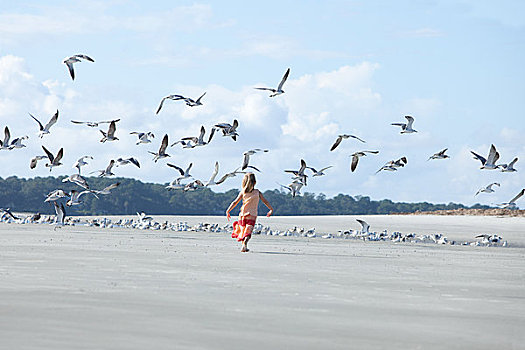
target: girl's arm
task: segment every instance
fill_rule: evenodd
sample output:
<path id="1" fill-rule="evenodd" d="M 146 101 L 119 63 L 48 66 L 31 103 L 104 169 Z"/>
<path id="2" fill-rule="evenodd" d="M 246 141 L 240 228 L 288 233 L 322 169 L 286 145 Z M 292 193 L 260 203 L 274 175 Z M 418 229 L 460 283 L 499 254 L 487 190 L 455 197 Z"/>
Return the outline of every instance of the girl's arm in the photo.
<path id="1" fill-rule="evenodd" d="M 273 214 L 273 208 L 260 191 L 259 192 L 260 200 L 268 207 L 269 211 L 266 216 L 269 217 Z"/>
<path id="2" fill-rule="evenodd" d="M 230 211 L 241 201 L 242 197 L 242 191 L 235 200 L 231 203 L 226 212 L 227 219 L 230 220 Z"/>

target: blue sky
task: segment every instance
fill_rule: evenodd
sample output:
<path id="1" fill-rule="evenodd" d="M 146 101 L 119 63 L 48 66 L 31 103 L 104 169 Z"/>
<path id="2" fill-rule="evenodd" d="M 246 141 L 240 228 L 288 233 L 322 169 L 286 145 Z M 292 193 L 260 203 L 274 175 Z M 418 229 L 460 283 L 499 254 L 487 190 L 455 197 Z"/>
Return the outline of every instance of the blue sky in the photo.
<path id="1" fill-rule="evenodd" d="M 333 165 L 325 177 L 312 179 L 304 190 L 330 196 L 340 193 L 401 201 L 460 202 L 467 204 L 506 202 L 525 186 L 525 171 L 524 117 L 525 5 L 518 1 L 485 2 L 473 1 L 268 1 L 249 4 L 233 1 L 208 2 L 166 1 L 147 2 L 123 1 L 38 1 L 2 2 L 0 6 L 0 127 L 9 126 L 13 137 L 29 135 L 26 149 L 0 152 L 4 163 L 0 175 L 27 177 L 50 175 L 42 163 L 34 171 L 28 168 L 29 159 L 41 152 L 41 144 L 55 152 L 64 146 L 64 166 L 52 170 L 53 175 L 70 175 L 75 159 L 87 153 L 95 158 L 85 172 L 104 168 L 111 158 L 136 155 L 142 165 L 141 169 L 119 167 L 116 175 L 163 183 L 171 181 L 176 175 L 165 163 L 170 162 L 184 167 L 193 161 L 193 176 L 207 181 L 216 160 L 220 162 L 220 175 L 240 165 L 243 151 L 256 147 L 269 148 L 271 152 L 254 156 L 251 161 L 263 172 L 257 175 L 260 189 L 268 189 L 291 182 L 283 170 L 297 168 L 302 157 L 315 168 Z M 154 164 L 147 152 L 156 150 L 164 133 L 169 135 L 170 143 L 181 137 L 197 135 L 201 124 L 208 129 L 217 122 L 231 122 L 235 116 L 240 122 L 238 142 L 217 136 L 210 145 L 190 150 L 169 148 L 172 157 Z M 479 170 L 479 163 L 471 158 L 469 150 L 486 155 L 492 142 L 498 149 L 504 164 L 519 156 L 515 174 Z M 120 142 L 101 144 L 98 130 L 71 124 L 70 119 L 104 120 L 121 117 L 116 129 Z M 196 97 L 207 90 L 203 106 L 192 108 L 168 100 L 158 117 L 154 113 L 162 97 L 173 93 Z M 36 137 L 36 123 L 29 118 L 28 111 L 46 121 L 58 107 L 60 120 L 42 140 Z M 71 81 L 62 59 L 77 53 L 89 54 L 97 62 L 76 64 L 76 81 Z M 277 85 L 287 67 L 292 69 L 282 95 L 273 99 L 252 87 Z M 350 154 L 361 149 L 378 149 L 380 154 L 362 159 L 355 174 L 349 171 Z M 403 135 L 389 123 L 402 121 L 407 114 L 414 115 L 417 134 Z M 407 156 L 408 166 L 396 172 L 373 174 L 387 161 Z M 328 150 L 339 133 L 352 133 L 366 140 L 366 145 L 346 139 L 333 153 Z M 152 144 L 136 146 L 130 131 L 153 131 L 156 136 Z M 503 184 L 494 194 L 473 195 L 479 188 L 495 181 Z M 427 161 L 430 155 L 447 147 L 451 160 Z M 238 177 L 213 190 L 222 191 L 240 186 Z"/>

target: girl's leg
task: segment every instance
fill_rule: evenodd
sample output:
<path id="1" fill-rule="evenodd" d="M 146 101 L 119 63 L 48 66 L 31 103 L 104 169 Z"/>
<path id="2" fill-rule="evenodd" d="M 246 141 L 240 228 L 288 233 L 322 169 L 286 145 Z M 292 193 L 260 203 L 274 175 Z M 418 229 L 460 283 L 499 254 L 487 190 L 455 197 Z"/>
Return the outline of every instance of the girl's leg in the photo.
<path id="1" fill-rule="evenodd" d="M 243 242 L 241 252 L 248 252 L 249 250 L 247 245 L 249 240 L 250 240 L 252 231 L 253 231 L 253 225 L 247 225 L 245 229 L 245 236 L 246 236 L 243 240 Z"/>

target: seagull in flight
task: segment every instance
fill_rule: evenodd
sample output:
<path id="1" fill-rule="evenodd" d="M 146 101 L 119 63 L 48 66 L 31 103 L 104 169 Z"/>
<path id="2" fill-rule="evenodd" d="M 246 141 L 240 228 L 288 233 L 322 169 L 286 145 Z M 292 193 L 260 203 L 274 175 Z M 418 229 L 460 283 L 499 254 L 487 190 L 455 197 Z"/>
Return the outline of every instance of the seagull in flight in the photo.
<path id="1" fill-rule="evenodd" d="M 75 74 L 73 64 L 85 60 L 92 62 L 94 62 L 94 60 L 88 56 L 83 54 L 77 54 L 72 56 L 64 58 L 63 63 L 67 66 L 73 81 L 75 78 Z"/>
<path id="2" fill-rule="evenodd" d="M 358 163 L 360 157 L 366 156 L 366 153 L 377 154 L 380 152 L 378 151 L 370 151 L 364 150 L 366 151 L 361 151 L 353 153 L 351 156 L 352 156 L 351 167 L 350 167 L 352 172 L 354 172 L 357 167 Z"/>
<path id="3" fill-rule="evenodd" d="M 483 165 L 479 168 L 481 169 L 486 169 L 493 170 L 498 168 L 497 164 L 496 166 L 496 161 L 498 160 L 500 156 L 496 149 L 494 145 L 492 143 L 487 159 L 486 159 L 480 155 L 472 151 L 470 152 L 474 155 L 474 159 L 475 159 L 479 160 L 482 164 Z"/>
<path id="4" fill-rule="evenodd" d="M 475 195 L 476 197 L 479 193 L 483 192 L 484 193 L 491 193 L 496 191 L 492 188 L 492 186 L 497 185 L 499 188 L 501 184 L 494 182 L 478 190 Z"/>
<path id="5" fill-rule="evenodd" d="M 264 149 L 256 148 L 244 152 L 243 155 L 243 162 L 241 168 L 241 170 L 245 170 L 248 166 L 249 168 L 249 160 L 251 155 L 253 155 L 258 152 L 269 152 L 269 150 L 268 149 Z M 254 168 L 255 169 L 258 171 L 260 171 L 258 169 Z"/>
<path id="6" fill-rule="evenodd" d="M 380 172 L 382 170 L 393 171 L 397 171 L 397 168 L 402 167 L 403 167 L 406 165 L 407 161 L 406 157 L 401 157 L 401 158 L 397 160 L 393 160 L 388 162 L 376 172 L 376 174 Z"/>
<path id="7" fill-rule="evenodd" d="M 518 158 L 516 157 L 508 164 L 500 164 L 496 167 L 501 167 L 501 171 L 504 172 L 515 172 L 518 170 L 513 167 L 514 165 L 518 160 Z"/>
<path id="8" fill-rule="evenodd" d="M 184 100 L 187 106 L 193 107 L 202 105 L 201 99 L 206 93 L 205 91 L 197 100 L 191 99 L 193 98 L 188 98 L 181 95 L 170 95 L 163 98 L 156 112 L 157 115 L 160 111 L 162 107 L 165 100 L 168 99 L 176 101 L 179 100 Z"/>
<path id="9" fill-rule="evenodd" d="M 328 166 L 316 171 L 316 169 L 312 167 L 305 167 L 313 172 L 312 177 L 327 175 L 323 172 L 326 170 L 334 166 Z"/>
<path id="10" fill-rule="evenodd" d="M 138 140 L 136 144 L 137 145 L 141 144 L 141 143 L 145 144 L 147 143 L 151 143 L 151 140 L 148 138 L 154 138 L 154 134 L 151 132 L 130 132 L 130 134 L 135 134 L 138 136 Z"/>
<path id="11" fill-rule="evenodd" d="M 120 184 L 120 182 L 119 182 L 112 184 L 108 186 L 101 190 L 94 190 L 93 192 L 98 195 L 99 194 L 103 195 L 107 195 L 110 194 L 111 190 L 112 190 L 119 186 Z"/>
<path id="12" fill-rule="evenodd" d="M 202 146 L 206 145 L 210 143 L 213 137 L 215 132 L 215 128 L 211 128 L 211 131 L 209 136 L 208 141 L 204 141 L 205 130 L 204 126 L 201 126 L 200 133 L 198 137 L 187 137 L 181 138 L 181 141 L 190 141 L 192 142 L 192 146 L 191 148 L 198 146 Z M 176 144 L 177 142 L 173 144 L 172 145 L 172 146 Z"/>
<path id="13" fill-rule="evenodd" d="M 301 181 L 297 180 L 294 180 L 291 184 L 287 185 L 288 186 L 279 184 L 281 187 L 291 192 L 292 197 L 294 197 L 299 194 L 301 189 L 304 185 Z"/>
<path id="14" fill-rule="evenodd" d="M 165 152 L 166 149 L 168 145 L 168 136 L 169 135 L 165 134 L 162 141 L 158 152 L 156 153 L 149 151 L 148 152 L 154 155 L 154 159 L 153 157 L 154 162 L 157 162 L 157 160 L 168 157 L 170 157 L 170 155 L 166 153 Z"/>
<path id="15" fill-rule="evenodd" d="M 284 93 L 284 89 L 283 91 L 282 88 L 289 75 L 290 71 L 290 68 L 288 68 L 285 73 L 276 89 L 272 88 L 262 87 L 255 87 L 255 89 L 264 90 L 270 91 L 272 93 L 268 96 L 270 97 L 274 97 L 276 96 Z"/>
<path id="16" fill-rule="evenodd" d="M 81 167 L 87 165 L 86 159 L 91 159 L 92 161 L 93 157 L 88 155 L 87 156 L 83 156 L 77 160 L 73 166 L 73 167 L 78 169 L 78 174 L 81 174 Z"/>
<path id="17" fill-rule="evenodd" d="M 215 127 L 219 128 L 223 132 L 223 136 L 230 136 L 235 142 L 238 135 L 236 131 L 237 127 L 238 127 L 238 123 L 237 119 L 234 119 L 233 124 L 225 123 L 216 124 Z"/>
<path id="18" fill-rule="evenodd" d="M 63 179 L 62 182 L 71 182 L 76 184 L 81 187 L 85 189 L 89 189 L 89 186 L 86 180 L 79 174 L 73 174 Z"/>
<path id="19" fill-rule="evenodd" d="M 344 139 L 353 138 L 358 140 L 362 142 L 362 143 L 366 143 L 367 142 L 358 137 L 354 135 L 346 134 L 341 134 L 343 135 L 339 135 L 333 145 L 331 146 L 330 151 L 331 151 L 335 150 L 342 141 Z"/>
<path id="20" fill-rule="evenodd" d="M 103 143 L 107 141 L 112 141 L 119 140 L 118 138 L 114 136 L 116 129 L 116 121 L 114 120 L 110 122 L 107 133 L 101 130 L 98 130 L 103 134 L 103 138 L 99 141 Z"/>
<path id="21" fill-rule="evenodd" d="M 190 163 L 186 170 L 184 170 L 181 168 L 173 164 L 169 163 L 167 163 L 167 166 L 169 166 L 179 171 L 181 175 L 178 179 L 179 180 L 185 179 L 186 178 L 190 178 L 192 177 L 189 172 L 193 164 L 194 163 Z"/>
<path id="22" fill-rule="evenodd" d="M 70 191 L 70 196 L 69 194 L 70 199 L 66 202 L 66 206 L 72 206 L 82 204 L 82 202 L 80 199 L 81 196 L 85 194 L 90 193 L 94 195 L 94 196 L 98 198 L 94 192 L 95 191 L 89 190 L 85 190 L 80 192 L 74 189 Z"/>
<path id="23" fill-rule="evenodd" d="M 391 125 L 398 126 L 400 126 L 402 130 L 401 130 L 400 134 L 407 133 L 414 133 L 418 131 L 412 128 L 412 127 L 414 120 L 415 119 L 411 116 L 408 116 L 408 115 L 404 117 L 407 119 L 407 123 L 391 123 Z"/>
<path id="24" fill-rule="evenodd" d="M 111 159 L 106 169 L 94 171 L 90 173 L 98 172 L 97 171 L 99 172 L 99 177 L 106 177 L 113 176 L 116 174 L 112 173 L 112 169 L 115 164 L 115 160 Z"/>
<path id="25" fill-rule="evenodd" d="M 46 156 L 38 155 L 31 159 L 30 164 L 30 169 L 34 169 L 37 165 L 38 161 L 44 159 L 49 158 Z"/>
<path id="26" fill-rule="evenodd" d="M 2 142 L 0 139 L 0 150 L 6 149 L 6 150 L 10 149 L 10 132 L 8 126 L 6 126 L 4 130 L 4 139 Z"/>
<path id="27" fill-rule="evenodd" d="M 446 148 L 441 151 L 434 154 L 430 157 L 429 158 L 427 161 L 433 159 L 443 159 L 450 158 L 449 156 L 444 153 L 449 149 L 447 148 Z"/>
<path id="28" fill-rule="evenodd" d="M 41 139 L 42 138 L 44 134 L 48 134 L 50 133 L 49 129 L 56 123 L 58 119 L 59 112 L 58 110 L 44 127 L 41 123 L 41 122 L 30 113 L 29 114 L 38 124 L 39 126 L 39 130 L 38 135 Z"/>
<path id="29" fill-rule="evenodd" d="M 295 180 L 299 180 L 304 185 L 306 185 L 306 181 L 307 175 L 303 173 L 306 170 L 307 166 L 305 161 L 303 160 L 305 159 L 301 159 L 300 162 L 300 166 L 299 170 L 283 170 L 288 173 L 292 173 L 295 177 Z"/>
<path id="30" fill-rule="evenodd" d="M 505 203 L 498 204 L 498 206 L 502 207 L 504 209 L 516 209 L 517 207 L 517 206 L 515 202 L 525 194 L 525 188 L 524 188 L 512 199 L 509 202 Z"/>
<path id="31" fill-rule="evenodd" d="M 23 141 L 29 138 L 28 136 L 23 136 L 14 139 L 11 141 L 11 145 L 9 146 L 9 150 L 15 149 L 19 149 L 27 146 L 21 143 Z"/>
<path id="32" fill-rule="evenodd" d="M 79 121 L 71 120 L 72 123 L 79 124 L 84 124 L 92 128 L 97 127 L 101 124 L 103 124 L 107 123 L 108 124 L 112 122 L 116 122 L 120 121 L 120 117 L 119 119 L 117 119 L 106 121 Z"/>
<path id="33" fill-rule="evenodd" d="M 63 148 L 60 149 L 57 154 L 56 157 L 48 150 L 43 146 L 42 147 L 43 149 L 46 154 L 48 159 L 49 159 L 49 163 L 45 164 L 46 167 L 49 167 L 50 171 L 51 171 L 53 167 L 63 165 L 60 162 L 63 156 Z"/>
<path id="34" fill-rule="evenodd" d="M 140 164 L 138 160 L 135 158 L 134 157 L 122 158 L 119 157 L 116 161 L 115 165 L 116 167 L 125 165 L 130 164 L 132 164 L 139 168 L 140 168 Z"/>

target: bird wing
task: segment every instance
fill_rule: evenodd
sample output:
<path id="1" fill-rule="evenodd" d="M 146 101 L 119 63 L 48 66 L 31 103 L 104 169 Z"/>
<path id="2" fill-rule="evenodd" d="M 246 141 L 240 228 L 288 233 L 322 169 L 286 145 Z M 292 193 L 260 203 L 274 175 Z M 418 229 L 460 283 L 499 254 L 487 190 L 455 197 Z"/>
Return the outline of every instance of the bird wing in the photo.
<path id="1" fill-rule="evenodd" d="M 208 184 L 210 184 L 214 182 L 216 176 L 217 176 L 219 169 L 219 162 L 217 161 L 216 160 L 214 170 L 209 180 L 208 179 Z"/>
<path id="2" fill-rule="evenodd" d="M 518 158 L 517 157 L 513 159 L 508 165 L 508 167 L 512 168 L 514 164 L 518 161 Z"/>
<path id="3" fill-rule="evenodd" d="M 514 198 L 509 201 L 509 203 L 515 203 L 519 198 L 523 196 L 525 192 L 525 188 L 521 190 Z"/>
<path id="4" fill-rule="evenodd" d="M 165 134 L 162 141 L 161 145 L 159 149 L 159 154 L 163 154 L 165 151 L 168 145 L 168 136 L 169 135 Z"/>
<path id="5" fill-rule="evenodd" d="M 113 184 L 112 184 L 103 189 L 103 190 L 101 191 L 108 192 L 117 187 L 120 185 L 120 182 L 118 182 Z"/>
<path id="6" fill-rule="evenodd" d="M 235 131 L 239 124 L 237 120 L 238 119 L 234 119 L 232 127 L 233 130 L 231 131 Z"/>
<path id="7" fill-rule="evenodd" d="M 248 153 L 244 153 L 243 161 L 241 169 L 242 170 L 246 169 L 249 163 L 249 161 L 250 155 Z"/>
<path id="8" fill-rule="evenodd" d="M 199 104 L 201 99 L 206 93 L 205 91 L 195 102 L 195 103 Z"/>
<path id="9" fill-rule="evenodd" d="M 445 148 L 445 149 L 439 152 L 438 155 L 444 155 L 445 153 L 448 149 L 449 148 Z"/>
<path id="10" fill-rule="evenodd" d="M 58 164 L 62 158 L 63 156 L 63 148 L 61 148 L 58 152 L 56 157 L 55 158 L 53 162 L 54 164 Z"/>
<path id="11" fill-rule="evenodd" d="M 301 158 L 301 166 L 298 172 L 298 173 L 302 173 L 300 174 L 304 173 L 304 171 L 306 167 L 306 163 L 303 158 L 302 160 Z"/>
<path id="12" fill-rule="evenodd" d="M 41 130 L 45 129 L 44 128 L 40 121 L 34 117 L 30 112 L 29 114 L 39 125 L 39 129 Z"/>
<path id="13" fill-rule="evenodd" d="M 185 172 L 185 174 L 189 175 L 189 172 L 193 164 L 194 163 L 190 163 Z"/>
<path id="14" fill-rule="evenodd" d="M 472 151 L 470 152 L 474 155 L 474 159 L 475 159 L 479 160 L 482 164 L 483 165 L 485 164 L 487 160 L 482 156 Z"/>
<path id="15" fill-rule="evenodd" d="M 494 145 L 492 143 L 487 160 L 487 163 L 490 164 L 495 164 L 496 162 L 499 158 L 499 154 L 496 149 Z"/>
<path id="16" fill-rule="evenodd" d="M 54 157 L 52 153 L 43 146 L 42 147 L 43 149 L 50 161 L 50 163 L 52 163 L 54 159 Z"/>
<path id="17" fill-rule="evenodd" d="M 334 166 L 328 166 L 326 167 L 325 167 L 319 170 L 319 172 L 323 172 L 323 171 L 328 169 Z"/>
<path id="18" fill-rule="evenodd" d="M 331 147 L 330 151 L 333 151 L 341 142 L 343 138 L 342 136 L 339 136 Z"/>
<path id="19" fill-rule="evenodd" d="M 112 159 L 112 161 L 111 159 L 105 171 L 106 173 L 110 173 L 115 163 L 115 160 Z"/>
<path id="20" fill-rule="evenodd" d="M 46 125 L 45 124 L 44 130 L 45 130 L 49 131 L 50 127 L 56 123 L 58 119 L 59 111 L 57 110 L 55 114 L 54 114 Z"/>
<path id="21" fill-rule="evenodd" d="M 277 90 L 281 90 L 283 85 L 287 79 L 289 75 L 290 71 L 290 68 L 288 68 L 280 82 L 278 86 Z"/>
<path id="22" fill-rule="evenodd" d="M 135 158 L 131 157 L 127 159 L 133 164 L 139 168 L 140 168 L 140 164 L 138 160 Z"/>
<path id="23" fill-rule="evenodd" d="M 79 124 L 85 124 L 88 122 L 79 121 L 71 120 L 72 123 Z"/>
<path id="24" fill-rule="evenodd" d="M 369 224 L 362 220 L 358 219 L 355 220 L 360 223 L 362 227 L 362 231 L 368 231 L 370 226 L 369 225 Z"/>
<path id="25" fill-rule="evenodd" d="M 180 172 L 181 176 L 185 176 L 183 175 L 185 174 L 183 169 L 173 164 L 169 163 L 166 164 L 166 165 L 171 167 L 174 168 Z"/>
<path id="26" fill-rule="evenodd" d="M 357 166 L 359 159 L 360 158 L 356 155 L 353 155 L 351 165 L 351 171 L 354 172 Z"/>
<path id="27" fill-rule="evenodd" d="M 215 128 L 212 128 L 210 134 L 210 135 L 208 139 L 207 143 L 210 143 L 213 137 L 215 132 Z"/>
<path id="28" fill-rule="evenodd" d="M 8 126 L 6 126 L 4 130 L 4 134 L 5 134 L 3 145 L 7 146 L 9 145 L 10 133 Z"/>
<path id="29" fill-rule="evenodd" d="M 364 143 L 365 143 L 367 142 L 358 137 L 354 135 L 351 135 L 349 136 L 360 141 Z"/>
<path id="30" fill-rule="evenodd" d="M 68 60 L 67 60 L 64 62 L 68 68 L 69 71 L 72 78 L 73 81 L 75 79 L 75 75 L 73 66 L 73 62 L 72 62 Z"/>
<path id="31" fill-rule="evenodd" d="M 414 118 L 411 116 L 405 116 L 405 117 L 407 120 L 407 124 L 406 128 L 410 129 L 411 128 L 414 121 Z"/>
<path id="32" fill-rule="evenodd" d="M 81 58 L 87 60 L 91 62 L 96 62 L 93 59 L 86 55 L 82 54 L 78 54 L 74 55 L 74 57 Z"/>
<path id="33" fill-rule="evenodd" d="M 160 111 L 162 107 L 164 102 L 168 97 L 166 97 L 162 98 L 162 99 L 156 112 L 157 115 Z"/>
<path id="34" fill-rule="evenodd" d="M 114 134 L 116 130 L 116 125 L 115 121 L 111 121 L 111 122 L 108 129 L 108 134 L 107 132 L 108 137 L 114 137 Z"/>
<path id="35" fill-rule="evenodd" d="M 276 90 L 272 88 L 259 87 L 255 87 L 254 89 L 264 90 L 273 91 L 271 92 L 276 92 Z"/>

